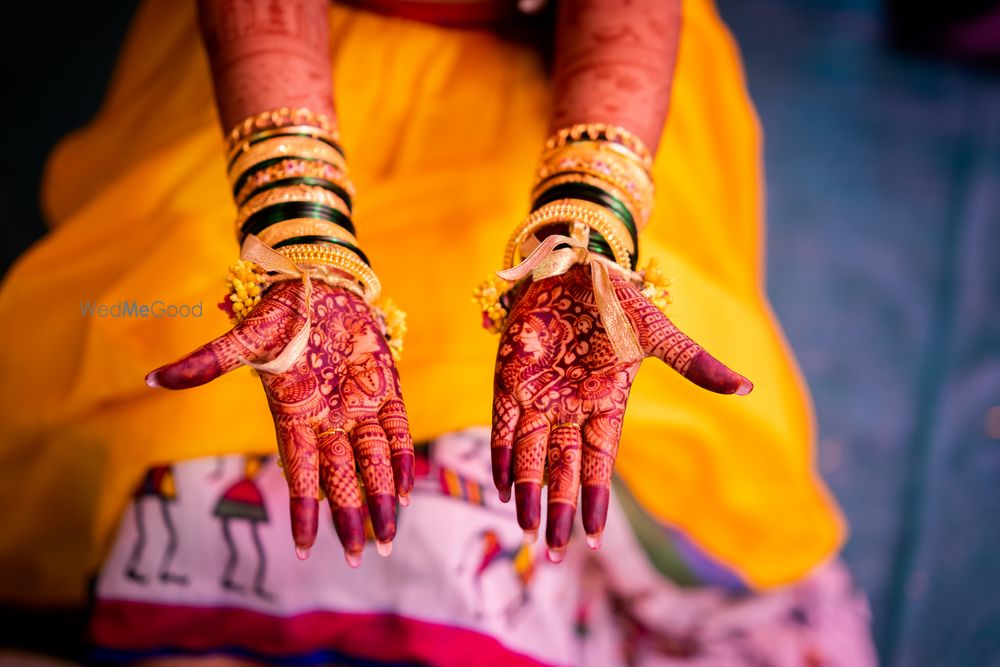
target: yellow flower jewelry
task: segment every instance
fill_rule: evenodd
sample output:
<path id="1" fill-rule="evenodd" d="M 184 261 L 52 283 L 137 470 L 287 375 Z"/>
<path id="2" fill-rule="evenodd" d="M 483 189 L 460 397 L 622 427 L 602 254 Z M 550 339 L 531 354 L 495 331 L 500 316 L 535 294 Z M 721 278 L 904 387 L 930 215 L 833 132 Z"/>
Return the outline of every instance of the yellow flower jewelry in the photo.
<path id="1" fill-rule="evenodd" d="M 472 300 L 479 308 L 483 315 L 483 327 L 491 333 L 498 333 L 502 330 L 508 314 L 508 310 L 502 300 L 510 288 L 509 283 L 494 275 L 490 275 L 474 290 Z"/>
<path id="2" fill-rule="evenodd" d="M 394 361 L 399 362 L 402 356 L 404 338 L 407 332 L 406 313 L 398 307 L 391 298 L 382 298 L 374 307 L 382 319 L 384 326 L 384 334 Z"/>
<path id="3" fill-rule="evenodd" d="M 230 319 L 234 324 L 243 320 L 260 301 L 266 279 L 264 272 L 255 263 L 244 260 L 239 260 L 229 268 L 225 281 L 228 286 L 229 309 L 231 313 Z"/>
<path id="4" fill-rule="evenodd" d="M 654 257 L 649 260 L 644 270 L 640 272 L 643 280 L 641 290 L 642 295 L 661 311 L 666 314 L 667 308 L 674 301 L 668 290 L 672 283 L 672 279 L 665 277 L 659 267 L 658 258 Z"/>

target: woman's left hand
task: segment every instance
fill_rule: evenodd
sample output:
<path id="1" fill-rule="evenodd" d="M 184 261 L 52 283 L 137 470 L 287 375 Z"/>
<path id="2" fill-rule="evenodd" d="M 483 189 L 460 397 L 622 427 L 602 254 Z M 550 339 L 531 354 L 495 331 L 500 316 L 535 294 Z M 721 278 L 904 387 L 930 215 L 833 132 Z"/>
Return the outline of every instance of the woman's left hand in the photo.
<path id="1" fill-rule="evenodd" d="M 622 363 L 616 355 L 597 311 L 589 268 L 577 265 L 562 275 L 542 279 L 528 286 L 513 308 L 502 333 L 496 362 L 491 446 L 494 480 L 504 503 L 509 500 L 513 483 L 519 524 L 533 542 L 540 524 L 542 484 L 547 472 L 549 485 L 546 536 L 550 559 L 561 561 L 570 537 L 578 497 L 582 486 L 582 519 L 589 546 L 598 548 L 606 520 L 612 473 L 630 388 L 641 361 Z M 617 296 L 634 327 L 645 356 L 659 358 L 695 384 L 718 393 L 745 395 L 753 388 L 751 382 L 726 367 L 678 329 L 634 285 L 621 278 L 612 279 Z"/>

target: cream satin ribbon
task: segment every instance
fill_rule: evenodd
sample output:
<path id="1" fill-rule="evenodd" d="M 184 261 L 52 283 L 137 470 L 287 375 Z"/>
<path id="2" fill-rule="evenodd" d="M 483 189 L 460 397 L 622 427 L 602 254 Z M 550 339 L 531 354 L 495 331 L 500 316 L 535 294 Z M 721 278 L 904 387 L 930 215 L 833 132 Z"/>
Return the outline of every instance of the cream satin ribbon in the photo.
<path id="1" fill-rule="evenodd" d="M 510 282 L 515 282 L 531 274 L 533 281 L 564 274 L 573 266 L 578 264 L 590 266 L 596 305 L 601 319 L 615 353 L 621 361 L 627 363 L 640 360 L 646 356 L 639 342 L 637 332 L 626 314 L 616 294 L 607 263 L 588 252 L 586 241 L 559 235 L 547 236 L 518 266 L 497 272 L 499 277 Z M 555 250 L 557 245 L 571 246 L 565 249 Z"/>
<path id="2" fill-rule="evenodd" d="M 303 271 L 297 264 L 280 253 L 267 246 L 258 238 L 252 234 L 248 234 L 240 251 L 240 259 L 252 262 L 269 273 L 277 273 L 290 279 L 301 278 L 305 289 L 306 311 L 306 323 L 275 358 L 263 364 L 258 364 L 246 359 L 240 359 L 241 363 L 263 373 L 284 373 L 303 355 L 309 342 L 309 333 L 312 329 L 312 288 L 311 271 Z M 269 282 L 279 282 L 280 279 L 271 278 Z"/>

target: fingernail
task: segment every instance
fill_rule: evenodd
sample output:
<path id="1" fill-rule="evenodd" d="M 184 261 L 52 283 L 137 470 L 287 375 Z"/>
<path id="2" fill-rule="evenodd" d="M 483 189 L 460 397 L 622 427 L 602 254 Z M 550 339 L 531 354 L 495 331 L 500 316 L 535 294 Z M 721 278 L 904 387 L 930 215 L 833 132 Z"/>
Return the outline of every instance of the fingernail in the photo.
<path id="1" fill-rule="evenodd" d="M 547 551 L 547 557 L 551 563 L 559 563 L 564 560 L 566 551 L 565 548 L 557 549 L 549 547 Z"/>
<path id="2" fill-rule="evenodd" d="M 404 507 L 404 508 L 409 506 L 411 501 L 409 493 L 401 493 L 398 495 L 398 499 L 400 506 Z"/>
<path id="3" fill-rule="evenodd" d="M 361 552 L 359 551 L 355 552 L 345 551 L 345 558 L 347 563 L 350 567 L 355 569 L 359 567 L 361 562 Z"/>
<path id="4" fill-rule="evenodd" d="M 524 543 L 529 545 L 533 544 L 537 542 L 539 533 L 538 529 L 531 530 L 523 530 L 523 539 Z"/>
<path id="5" fill-rule="evenodd" d="M 575 512 L 575 506 L 564 503 L 553 503 L 549 505 L 546 526 L 546 542 L 551 548 L 564 549 L 570 540 Z"/>
<path id="6" fill-rule="evenodd" d="M 528 483 L 519 483 L 515 485 L 514 495 L 519 526 L 524 530 L 537 530 L 540 524 L 541 504 L 540 506 L 541 485 L 533 482 Z"/>
<path id="7" fill-rule="evenodd" d="M 593 534 L 588 534 L 586 537 L 586 542 L 589 548 L 593 550 L 597 550 L 601 546 L 602 540 L 602 533 L 597 533 Z"/>
<path id="8" fill-rule="evenodd" d="M 753 389 L 753 385 L 747 378 L 742 378 L 739 386 L 734 395 L 744 396 L 750 393 Z"/>
<path id="9" fill-rule="evenodd" d="M 388 541 L 384 542 L 376 541 L 376 549 L 379 555 L 383 557 L 387 557 L 391 554 L 392 550 L 392 542 Z"/>
<path id="10" fill-rule="evenodd" d="M 499 497 L 502 503 L 506 503 L 510 501 L 511 497 L 511 489 L 509 486 L 499 490 Z"/>
<path id="11" fill-rule="evenodd" d="M 299 560 L 303 561 L 307 560 L 310 554 L 310 548 L 305 548 L 297 546 L 296 545 L 295 550 L 296 555 Z"/>
<path id="12" fill-rule="evenodd" d="M 152 371 L 145 377 L 145 381 L 146 385 L 152 388 L 158 388 L 161 386 L 157 379 L 157 371 Z"/>

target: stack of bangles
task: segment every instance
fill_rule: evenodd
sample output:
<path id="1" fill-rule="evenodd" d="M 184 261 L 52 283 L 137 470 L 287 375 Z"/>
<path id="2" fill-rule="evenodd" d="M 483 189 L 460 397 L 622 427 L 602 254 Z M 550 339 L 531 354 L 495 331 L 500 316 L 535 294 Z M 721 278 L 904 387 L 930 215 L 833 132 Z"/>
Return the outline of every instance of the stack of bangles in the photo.
<path id="1" fill-rule="evenodd" d="M 500 277 L 490 277 L 476 289 L 473 300 L 482 310 L 484 327 L 495 333 L 502 331 L 512 304 L 509 300 L 518 265 L 538 264 L 543 258 L 525 260 L 550 236 L 557 235 L 570 238 L 587 253 L 577 253 L 578 263 L 600 262 L 637 285 L 644 296 L 663 311 L 671 301 L 668 291 L 670 281 L 663 276 L 653 258 L 643 271 L 637 272 L 638 236 L 648 223 L 652 211 L 654 188 L 651 174 L 652 156 L 641 140 L 623 128 L 599 123 L 574 125 L 558 131 L 548 139 L 533 185 L 531 212 L 511 236 L 505 249 Z M 555 275 L 566 270 L 564 266 L 555 272 L 541 275 L 535 269 L 533 279 Z M 546 250 L 559 251 L 558 245 Z"/>
<path id="2" fill-rule="evenodd" d="M 243 320 L 259 302 L 268 285 L 289 279 L 318 280 L 353 291 L 372 305 L 381 318 L 385 335 L 394 358 L 400 358 L 406 316 L 388 300 L 380 301 L 381 285 L 364 252 L 359 248 L 352 218 L 354 188 L 351 182 L 336 126 L 329 118 L 306 109 L 279 108 L 253 116 L 238 124 L 226 137 L 228 179 L 238 208 L 234 230 L 244 249 L 242 259 L 231 267 L 227 279 L 230 293 L 226 305 L 234 323 Z"/>

